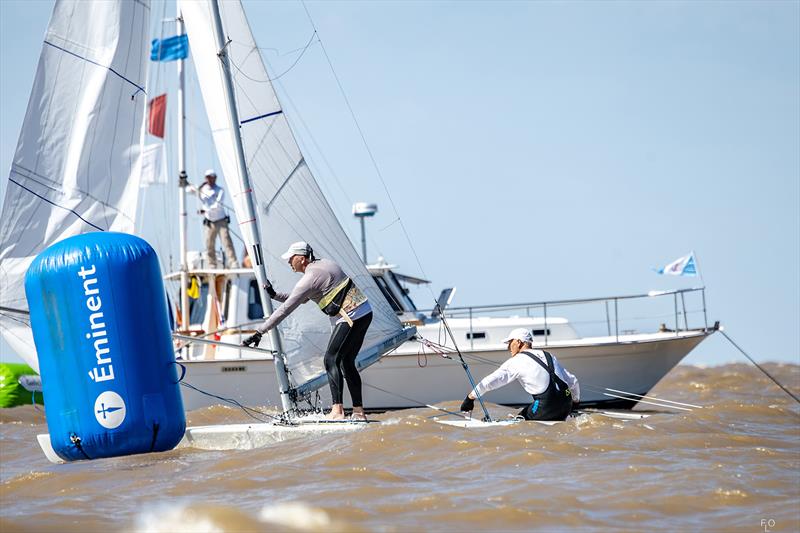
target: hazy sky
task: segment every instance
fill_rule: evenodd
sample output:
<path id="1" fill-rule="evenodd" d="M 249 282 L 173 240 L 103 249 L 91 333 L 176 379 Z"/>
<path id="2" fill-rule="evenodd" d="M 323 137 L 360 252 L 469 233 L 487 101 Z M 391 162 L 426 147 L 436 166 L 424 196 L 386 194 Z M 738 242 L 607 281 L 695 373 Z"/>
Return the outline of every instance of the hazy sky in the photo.
<path id="1" fill-rule="evenodd" d="M 306 4 L 354 110 L 435 293 L 445 286 L 458 286 L 455 306 L 643 293 L 650 290 L 701 285 L 698 278 L 664 278 L 650 270 L 695 249 L 708 291 L 709 319 L 722 321 L 730 335 L 758 360 L 800 361 L 800 2 L 310 2 Z M 408 274 L 422 275 L 327 65 L 317 41 L 277 85 L 287 113 L 329 199 L 354 242 L 359 243 L 358 226 L 349 214 L 351 201 L 377 201 L 380 213 L 369 223 L 371 260 L 380 252 Z M 52 1 L 0 1 L 0 161 L 4 190 Z M 276 75 L 290 68 L 313 31 L 300 2 L 245 2 L 254 33 Z M 745 361 L 718 335 L 698 347 L 685 363 Z M 215 162 L 194 156 L 193 175 Z M 429 307 L 430 293 L 416 292 L 421 307 Z"/>

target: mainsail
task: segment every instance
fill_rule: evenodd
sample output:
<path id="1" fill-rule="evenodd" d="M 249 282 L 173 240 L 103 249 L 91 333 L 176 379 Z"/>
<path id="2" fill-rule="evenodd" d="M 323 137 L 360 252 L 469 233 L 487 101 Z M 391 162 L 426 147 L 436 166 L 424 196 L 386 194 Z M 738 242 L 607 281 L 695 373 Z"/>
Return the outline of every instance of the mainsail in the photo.
<path id="1" fill-rule="evenodd" d="M 213 33 L 213 11 L 210 2 L 182 1 L 181 10 L 189 37 L 191 51 L 219 159 L 227 184 L 237 183 L 238 170 L 236 148 L 231 128 L 240 128 L 245 157 L 255 198 L 258 221 L 267 272 L 278 290 L 287 291 L 299 280 L 280 256 L 291 242 L 305 240 L 311 244 L 317 257 L 326 257 L 336 262 L 368 296 L 373 309 L 374 317 L 358 360 L 362 367 L 375 360 L 377 355 L 409 336 L 371 277 L 324 197 L 305 160 L 293 135 L 271 82 L 240 2 L 236 1 L 219 2 L 228 56 L 231 65 L 239 123 L 233 125 L 224 102 L 224 75 Z M 292 386 L 302 391 L 324 385 L 323 355 L 331 332 L 331 322 L 313 305 L 302 305 L 279 326 Z M 231 190 L 237 219 L 246 220 L 245 194 Z"/>
<path id="2" fill-rule="evenodd" d="M 39 369 L 26 314 L 28 310 L 22 280 L 33 258 L 49 245 L 73 235 L 94 231 L 133 232 L 139 183 L 130 177 L 137 161 L 146 99 L 145 93 L 147 36 L 149 25 L 149 0 L 134 0 L 115 2 L 87 2 L 80 0 L 58 0 L 46 32 L 34 83 L 12 165 L 0 220 L 0 330 L 4 338 L 27 363 Z"/>

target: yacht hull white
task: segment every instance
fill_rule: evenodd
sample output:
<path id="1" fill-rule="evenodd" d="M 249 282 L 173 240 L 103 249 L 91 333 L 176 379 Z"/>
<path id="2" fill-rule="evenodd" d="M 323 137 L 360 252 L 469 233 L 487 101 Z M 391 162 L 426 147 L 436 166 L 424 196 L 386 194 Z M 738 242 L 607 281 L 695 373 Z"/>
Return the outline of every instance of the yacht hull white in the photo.
<path id="1" fill-rule="evenodd" d="M 614 337 L 580 339 L 575 341 L 554 343 L 545 348 L 555 354 L 563 364 L 578 376 L 582 390 L 581 405 L 596 405 L 630 407 L 637 402 L 605 390 L 609 388 L 645 395 L 695 347 L 714 331 L 691 330 L 687 331 L 620 336 L 618 343 Z M 437 355 L 419 356 L 417 343 L 406 343 L 395 353 L 384 357 L 362 373 L 364 402 L 367 410 L 379 410 L 418 407 L 422 405 L 462 399 L 469 390 L 469 383 L 460 363 Z M 277 391 L 271 386 L 276 378 L 272 358 L 182 362 L 187 369 L 184 381 L 201 390 L 251 406 L 280 405 Z M 494 349 L 463 351 L 464 356 L 475 379 L 479 380 L 490 373 L 508 358 L 508 352 L 498 346 Z M 506 405 L 522 405 L 530 402 L 530 397 L 517 383 L 486 394 L 489 402 Z M 221 403 L 219 399 L 186 387 L 183 391 L 185 409 L 190 410 Z M 330 405 L 326 386 L 320 392 L 323 404 Z"/>

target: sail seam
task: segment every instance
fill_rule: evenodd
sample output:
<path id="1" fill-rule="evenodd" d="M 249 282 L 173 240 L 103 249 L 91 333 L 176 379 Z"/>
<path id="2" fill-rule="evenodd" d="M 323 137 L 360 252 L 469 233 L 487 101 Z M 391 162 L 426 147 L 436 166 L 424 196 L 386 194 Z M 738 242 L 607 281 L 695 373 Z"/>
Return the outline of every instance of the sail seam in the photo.
<path id="1" fill-rule="evenodd" d="M 61 194 L 67 193 L 63 190 L 36 179 L 37 178 L 55 183 L 47 177 L 37 173 L 32 170 L 17 164 L 12 164 L 12 171 L 18 175 L 37 184 L 47 188 L 54 192 Z M 116 213 L 130 221 L 135 222 L 131 217 L 111 204 L 106 202 L 84 190 L 77 187 L 74 190 L 82 194 L 87 198 L 93 200 L 104 207 L 111 209 Z M 28 176 L 19 170 L 27 172 Z"/>
<path id="2" fill-rule="evenodd" d="M 72 209 L 62 206 L 50 200 L 26 187 L 20 183 L 9 177 L 9 182 L 13 183 L 24 189 L 34 195 L 56 207 L 69 211 L 72 213 L 84 222 L 100 231 L 105 231 L 105 230 L 83 218 L 82 216 Z"/>
<path id="3" fill-rule="evenodd" d="M 145 88 L 136 84 L 136 83 L 115 71 L 112 67 L 104 65 L 82 56 L 64 48 L 45 40 L 43 43 L 82 60 L 108 70 L 123 80 L 132 85 L 145 94 L 147 94 Z"/>
<path id="4" fill-rule="evenodd" d="M 265 213 L 268 212 L 271 206 L 294 175 L 305 161 L 305 160 L 302 156 L 300 160 L 295 167 L 289 174 L 282 183 L 277 190 L 270 201 L 264 206 L 263 210 Z"/>

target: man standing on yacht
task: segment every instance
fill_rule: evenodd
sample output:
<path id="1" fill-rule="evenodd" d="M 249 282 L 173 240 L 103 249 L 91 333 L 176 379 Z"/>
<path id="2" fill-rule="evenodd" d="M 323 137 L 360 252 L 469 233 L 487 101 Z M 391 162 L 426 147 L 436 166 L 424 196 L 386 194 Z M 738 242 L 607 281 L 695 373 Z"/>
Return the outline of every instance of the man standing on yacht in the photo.
<path id="1" fill-rule="evenodd" d="M 461 411 L 471 412 L 477 395 L 499 388 L 515 380 L 519 381 L 523 387 L 533 398 L 533 402 L 518 413 L 527 420 L 565 420 L 571 411 L 574 404 L 578 404 L 580 397 L 580 390 L 577 378 L 561 366 L 553 355 L 545 351 L 532 349 L 533 337 L 526 328 L 516 328 L 502 341 L 507 344 L 511 355 L 496 371 L 486 377 L 470 392 L 461 405 Z"/>
<path id="2" fill-rule="evenodd" d="M 190 187 L 190 191 L 197 194 L 201 203 L 200 213 L 204 215 L 203 223 L 205 227 L 205 241 L 209 265 L 212 269 L 217 267 L 217 258 L 215 248 L 217 234 L 219 236 L 226 254 L 229 259 L 230 268 L 239 268 L 239 265 L 228 227 L 230 219 L 225 210 L 223 202 L 224 190 L 216 184 L 217 175 L 213 169 L 208 169 L 205 173 L 205 182 L 198 188 Z"/>
<path id="3" fill-rule="evenodd" d="M 345 379 L 353 402 L 353 419 L 365 419 L 362 400 L 361 379 L 355 364 L 356 357 L 361 347 L 372 318 L 372 309 L 365 295 L 350 279 L 335 262 L 327 259 L 316 259 L 310 244 L 301 241 L 292 244 L 280 258 L 287 260 L 293 271 L 304 274 L 289 294 L 277 293 L 268 280 L 266 289 L 270 298 L 283 303 L 257 328 L 255 333 L 243 341 L 243 346 L 257 346 L 265 333 L 276 326 L 301 304 L 313 300 L 324 313 L 330 316 L 332 321 L 338 316 L 324 356 L 324 361 L 332 398 L 332 409 L 327 418 L 334 419 L 344 419 L 343 388 Z"/>

